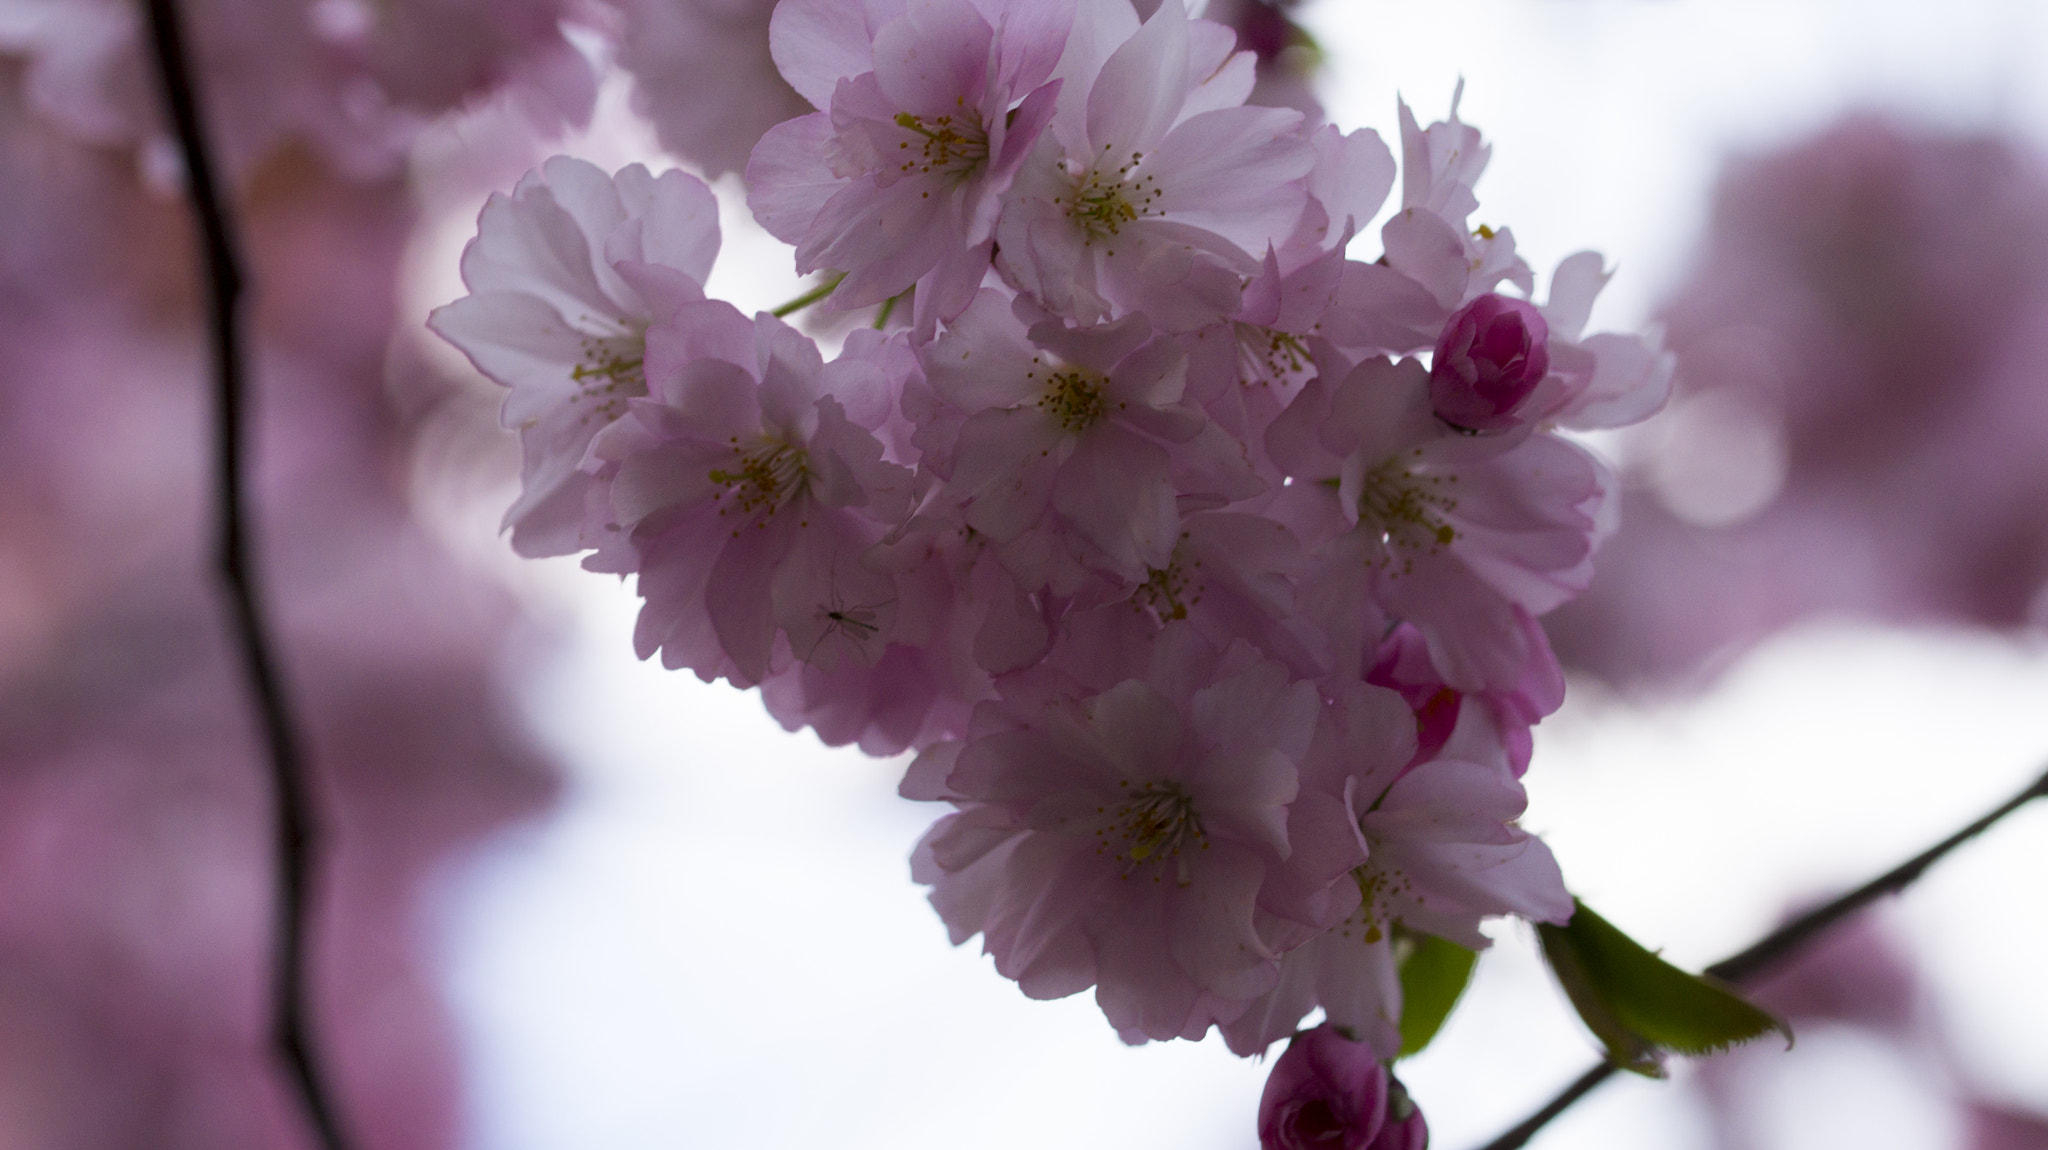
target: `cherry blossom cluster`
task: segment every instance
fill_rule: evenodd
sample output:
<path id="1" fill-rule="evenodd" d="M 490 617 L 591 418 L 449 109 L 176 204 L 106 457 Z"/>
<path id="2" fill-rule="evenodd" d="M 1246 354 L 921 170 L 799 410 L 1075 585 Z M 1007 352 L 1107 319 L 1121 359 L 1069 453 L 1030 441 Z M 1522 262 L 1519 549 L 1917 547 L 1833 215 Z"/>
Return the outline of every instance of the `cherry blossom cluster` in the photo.
<path id="1" fill-rule="evenodd" d="M 1255 66 L 1227 31 L 1166 2 L 1142 22 L 1126 0 L 782 0 L 769 39 L 781 75 L 815 110 L 768 130 L 746 166 L 749 206 L 807 272 L 837 277 L 823 308 L 876 310 L 832 358 L 790 324 L 704 296 L 719 241 L 713 195 L 692 176 L 555 159 L 486 205 L 461 267 L 472 294 L 436 312 L 432 325 L 510 391 L 504 417 L 524 441 L 524 488 L 506 521 L 523 555 L 587 554 L 586 567 L 639 578 L 638 653 L 761 693 L 781 722 L 880 755 L 915 751 L 902 793 L 952 806 L 917 848 L 912 868 L 958 942 L 980 934 L 999 971 L 1037 998 L 1088 990 L 1126 1041 L 1201 1037 L 1213 1026 L 1238 1053 L 1262 1052 L 1315 1012 L 1382 1061 L 1399 1049 L 1399 963 L 1419 933 L 1478 948 L 1488 915 L 1562 922 L 1573 907 L 1545 845 L 1518 827 L 1532 725 L 1562 701 L 1562 680 L 1536 618 L 1584 589 L 1613 504 L 1609 473 L 1562 431 L 1628 425 L 1663 403 L 1670 369 L 1655 346 L 1631 335 L 1581 335 L 1606 271 L 1591 252 L 1564 260 L 1541 301 L 1511 233 L 1472 221 L 1488 147 L 1456 114 L 1425 128 L 1400 108 L 1400 195 L 1370 260 L 1349 254 L 1394 188 L 1398 164 L 1380 137 L 1245 103 Z"/>

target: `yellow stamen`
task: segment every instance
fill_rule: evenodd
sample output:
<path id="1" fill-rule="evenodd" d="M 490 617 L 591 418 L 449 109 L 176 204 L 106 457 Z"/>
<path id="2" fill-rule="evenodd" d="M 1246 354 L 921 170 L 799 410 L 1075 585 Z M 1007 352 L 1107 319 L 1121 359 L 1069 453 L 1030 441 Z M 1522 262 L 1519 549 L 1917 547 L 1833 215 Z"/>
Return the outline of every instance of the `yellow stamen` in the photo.
<path id="1" fill-rule="evenodd" d="M 1100 420 L 1107 412 L 1108 403 L 1102 378 L 1081 370 L 1066 370 L 1051 374 L 1046 389 L 1037 401 L 1037 406 L 1052 416 L 1067 431 L 1077 433 L 1085 430 Z"/>
<path id="2" fill-rule="evenodd" d="M 1135 791 L 1116 811 L 1110 822 L 1098 829 L 1098 853 L 1114 853 L 1126 863 L 1124 878 L 1148 862 L 1159 864 L 1152 877 L 1155 882 L 1163 881 L 1161 873 L 1169 859 L 1175 863 L 1177 885 L 1187 886 L 1192 881 L 1191 868 L 1182 848 L 1208 849 L 1208 838 L 1190 796 L 1174 781 L 1157 781 Z"/>
<path id="3" fill-rule="evenodd" d="M 940 116 L 929 122 L 907 112 L 898 114 L 894 120 L 897 125 L 923 138 L 918 151 L 899 165 L 899 172 L 927 174 L 938 172 L 966 177 L 986 161 L 988 148 L 987 135 L 981 124 L 970 114 L 959 120 L 949 114 Z M 899 151 L 910 152 L 914 141 L 899 141 Z"/>
<path id="4" fill-rule="evenodd" d="M 1391 562 L 1395 551 L 1403 552 L 1403 574 L 1412 569 L 1415 553 L 1434 554 L 1454 542 L 1458 533 L 1446 517 L 1458 507 L 1457 498 L 1446 489 L 1457 480 L 1455 476 L 1418 475 L 1411 471 L 1399 455 L 1367 472 L 1359 492 L 1359 514 L 1361 527 L 1376 533 L 1389 552 L 1380 562 Z"/>
<path id="5" fill-rule="evenodd" d="M 720 509 L 721 516 L 733 509 L 765 518 L 793 496 L 808 477 L 806 456 L 801 449 L 779 441 L 769 440 L 750 452 L 739 452 L 736 439 L 733 445 L 739 456 L 735 470 L 713 469 L 708 473 L 711 481 L 728 489 L 734 497 L 729 507 Z"/>

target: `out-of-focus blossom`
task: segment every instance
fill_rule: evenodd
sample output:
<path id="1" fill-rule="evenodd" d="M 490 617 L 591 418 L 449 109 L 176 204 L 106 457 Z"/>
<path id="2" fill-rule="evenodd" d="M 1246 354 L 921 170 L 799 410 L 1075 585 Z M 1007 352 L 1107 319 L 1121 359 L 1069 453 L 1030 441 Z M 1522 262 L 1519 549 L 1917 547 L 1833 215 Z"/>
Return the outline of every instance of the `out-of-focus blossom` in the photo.
<path id="1" fill-rule="evenodd" d="M 1984 1099 L 1973 1099 L 1966 1108 L 1967 1150 L 2041 1150 L 2048 1145 L 2048 1113 L 2024 1111 Z"/>
<path id="2" fill-rule="evenodd" d="M 1668 416 L 1623 446 L 1635 487 L 1591 595 L 1549 620 L 1565 661 L 1624 685 L 1691 683 L 1775 629 L 1817 611 L 1845 612 L 1900 623 L 1948 622 L 2007 628 L 2039 622 L 2048 575 L 2048 465 L 2048 392 L 2040 370 L 2048 335 L 2048 167 L 2035 151 L 1995 137 L 1937 134 L 1862 115 L 1787 151 L 1742 162 L 1724 176 L 1697 267 L 1661 312 L 1681 365 L 1681 393 Z"/>
<path id="3" fill-rule="evenodd" d="M 434 115 L 508 89 L 540 124 L 554 127 L 586 120 L 595 102 L 596 80 L 589 62 L 563 35 L 563 22 L 579 15 L 573 0 L 311 0 L 305 3 L 245 4 L 227 0 L 193 0 L 179 5 L 209 138 L 228 173 L 244 177 L 281 145 L 294 142 L 313 147 L 335 171 L 365 180 L 392 175 L 420 127 Z M 0 50 L 24 54 L 32 61 L 26 81 L 34 107 L 89 141 L 142 146 L 145 164 L 163 176 L 176 172 L 178 161 L 160 110 L 141 6 L 116 0 L 7 0 L 0 7 Z"/>
<path id="4" fill-rule="evenodd" d="M 1744 1046 L 1706 1061 L 1692 1081 L 1706 1102 L 1717 1150 L 1748 1150 L 1780 1143 L 1771 1128 L 1772 1107 L 1762 1104 L 1756 1087 L 1774 1077 L 1799 1073 L 1799 1062 L 1823 1063 L 1844 1049 L 1827 1039 L 1852 1036 L 1873 1045 L 1903 1066 L 1919 1086 L 1920 1104 L 1952 1122 L 1952 1150 L 2037 1150 L 2048 1145 L 2048 1114 L 1994 1099 L 1975 1082 L 1941 1025 L 1911 954 L 1878 911 L 1868 911 L 1836 927 L 1779 968 L 1747 987 L 1756 1001 L 1797 1027 L 1803 1040 L 1790 1052 Z M 1807 1099 L 1800 1129 L 1811 1134 L 1830 1110 L 1843 1114 L 1843 1128 L 1869 1128 L 1848 1115 L 1864 1101 L 1851 1093 L 1835 1092 L 1831 1097 Z"/>
<path id="5" fill-rule="evenodd" d="M 1256 105 L 1297 109 L 1311 120 L 1321 120 L 1324 112 L 1314 90 L 1315 73 L 1321 62 L 1321 52 L 1310 35 L 1289 16 L 1300 0 L 1212 0 L 1203 11 L 1204 18 L 1233 29 L 1240 49 L 1253 53 L 1257 61 L 1257 80 L 1246 102 Z"/>
<path id="6" fill-rule="evenodd" d="M 809 104 L 780 75 L 771 56 L 769 27 L 776 0 L 615 0 L 623 16 L 617 63 L 634 77 L 634 107 L 650 119 L 663 146 L 700 166 L 708 176 L 744 170 L 753 147 L 771 127 L 811 110 Z"/>
<path id="7" fill-rule="evenodd" d="M 9 219 L 0 236 L 0 756 L 0 1141 L 33 1147 L 265 1150 L 304 1137 L 271 1045 L 270 962 L 274 921 L 272 800 L 248 691 L 225 637 L 211 551 L 211 410 L 188 216 L 135 183 L 132 163 L 81 144 L 11 103 L 0 117 L 0 180 Z M 503 591 L 460 565 L 414 521 L 397 483 L 418 425 L 385 390 L 395 271 L 413 215 L 402 186 L 343 184 L 306 153 L 268 165 L 248 182 L 243 234 L 250 267 L 260 540 L 285 674 L 298 708 L 325 830 L 309 974 L 319 1052 L 351 1131 L 367 1145 L 436 1150 L 462 1145 L 460 1051 L 420 931 L 422 894 L 460 850 L 548 801 L 553 773 L 506 713 L 493 672 L 500 638 L 517 619 Z M 415 413 L 434 393 L 408 388 Z"/>

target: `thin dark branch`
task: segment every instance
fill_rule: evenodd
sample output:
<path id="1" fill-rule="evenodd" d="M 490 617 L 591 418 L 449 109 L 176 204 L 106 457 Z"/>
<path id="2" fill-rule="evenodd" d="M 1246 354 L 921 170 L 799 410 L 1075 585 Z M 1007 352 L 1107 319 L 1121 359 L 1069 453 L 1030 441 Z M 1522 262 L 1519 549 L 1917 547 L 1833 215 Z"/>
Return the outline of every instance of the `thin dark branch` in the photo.
<path id="1" fill-rule="evenodd" d="M 186 186 L 199 226 L 204 252 L 203 292 L 207 302 L 215 387 L 217 559 L 225 586 L 236 646 L 255 699 L 273 782 L 279 872 L 278 909 L 272 959 L 272 1037 L 324 1150 L 342 1150 L 346 1145 L 312 1051 L 304 977 L 311 872 L 317 842 L 305 764 L 262 614 L 246 521 L 247 499 L 242 465 L 248 436 L 244 410 L 245 376 L 238 328 L 243 279 L 229 217 L 201 129 L 195 87 L 177 11 L 172 0 L 145 0 L 151 48 L 183 162 Z"/>
<path id="2" fill-rule="evenodd" d="M 2036 798 L 2048 797 L 2048 774 L 2044 774 L 2018 794 L 1934 846 L 1863 885 L 1788 922 L 1743 951 L 1704 968 L 1706 974 L 1737 984 L 1751 981 L 1794 956 L 1823 932 L 1880 898 L 1906 889 L 1942 858 Z M 1547 1124 L 1613 1075 L 1619 1068 L 1608 1062 L 1593 1066 L 1528 1119 L 1487 1144 L 1482 1150 L 1518 1150 Z"/>
<path id="3" fill-rule="evenodd" d="M 1882 897 L 1904 890 L 1940 859 L 2034 799 L 2048 796 L 2048 773 L 2020 793 L 1936 845 L 1864 885 L 1802 915 L 1780 927 L 1745 950 L 1705 968 L 1705 973 L 1736 984 L 1749 981 L 1796 954 L 1815 936 Z"/>
<path id="4" fill-rule="evenodd" d="M 1542 1128 L 1604 1082 L 1620 1068 L 1611 1063 L 1603 1062 L 1590 1068 L 1543 1107 L 1528 1118 L 1487 1145 L 1483 1150 L 1519 1150 Z"/>

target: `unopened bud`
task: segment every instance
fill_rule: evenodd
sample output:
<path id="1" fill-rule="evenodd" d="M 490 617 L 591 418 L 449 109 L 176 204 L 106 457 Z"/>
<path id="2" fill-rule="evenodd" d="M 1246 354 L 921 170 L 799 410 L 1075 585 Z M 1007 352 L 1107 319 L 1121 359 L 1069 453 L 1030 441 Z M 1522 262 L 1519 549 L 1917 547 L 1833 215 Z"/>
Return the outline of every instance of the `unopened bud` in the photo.
<path id="1" fill-rule="evenodd" d="M 1431 399 L 1436 414 L 1454 427 L 1471 432 L 1500 431 L 1515 427 L 1524 420 L 1518 410 L 1548 372 L 1547 325 L 1536 307 L 1524 301 L 1490 293 L 1477 298 L 1452 315 L 1436 345 L 1431 375 Z"/>
<path id="2" fill-rule="evenodd" d="M 1418 1111 L 1388 1073 L 1371 1045 L 1348 1038 L 1328 1023 L 1296 1035 L 1272 1069 L 1260 1103 L 1258 1124 L 1262 1150 L 1418 1150 L 1426 1144 L 1428 1134 Z"/>

